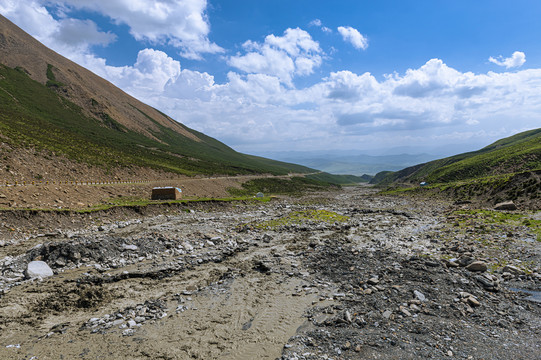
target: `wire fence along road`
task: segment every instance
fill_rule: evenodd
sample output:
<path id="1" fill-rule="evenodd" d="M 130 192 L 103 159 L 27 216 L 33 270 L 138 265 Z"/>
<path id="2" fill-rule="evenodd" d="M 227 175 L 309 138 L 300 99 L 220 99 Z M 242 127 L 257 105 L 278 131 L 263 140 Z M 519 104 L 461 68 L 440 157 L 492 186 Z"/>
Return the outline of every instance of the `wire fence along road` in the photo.
<path id="1" fill-rule="evenodd" d="M 42 180 L 20 181 L 0 181 L 0 187 L 32 186 L 58 185 L 79 186 L 102 185 L 133 184 L 148 184 L 152 183 L 198 181 L 225 179 L 244 179 L 267 178 L 289 178 L 297 176 L 301 176 L 312 175 L 310 174 L 289 174 L 287 175 L 281 175 L 277 176 L 267 175 L 253 175 L 231 176 L 219 176 L 203 178 L 185 178 L 171 179 L 149 180 L 117 180 L 105 181 L 101 180 L 95 181 L 61 180 L 46 181 Z"/>
<path id="2" fill-rule="evenodd" d="M 149 181 L 143 180 L 117 181 L 75 181 L 67 180 L 65 181 L 8 181 L 0 182 L 0 187 L 30 186 L 58 185 L 74 185 L 72 186 L 81 185 L 102 185 L 125 184 L 138 184 L 168 181 L 166 180 L 153 180 Z"/>

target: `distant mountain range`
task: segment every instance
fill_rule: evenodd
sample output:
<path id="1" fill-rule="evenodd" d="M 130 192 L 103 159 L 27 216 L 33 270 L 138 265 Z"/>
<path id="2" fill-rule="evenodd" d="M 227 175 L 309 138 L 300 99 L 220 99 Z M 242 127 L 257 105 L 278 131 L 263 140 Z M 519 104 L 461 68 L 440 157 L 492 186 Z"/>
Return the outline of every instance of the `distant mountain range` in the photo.
<path id="1" fill-rule="evenodd" d="M 291 152 L 268 152 L 264 155 L 283 161 L 295 163 L 330 173 L 335 174 L 350 174 L 359 176 L 364 174 L 373 175 L 382 171 L 397 171 L 409 166 L 437 159 L 441 156 L 426 154 L 408 154 L 386 155 L 370 155 L 347 152 L 308 152 L 295 151 Z"/>

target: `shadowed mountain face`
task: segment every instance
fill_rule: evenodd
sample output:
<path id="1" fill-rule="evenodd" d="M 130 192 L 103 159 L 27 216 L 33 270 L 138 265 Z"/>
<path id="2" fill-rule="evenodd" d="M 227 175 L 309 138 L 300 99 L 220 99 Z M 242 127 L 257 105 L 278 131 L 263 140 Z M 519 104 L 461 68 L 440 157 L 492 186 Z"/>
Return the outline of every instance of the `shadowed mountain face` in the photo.
<path id="1" fill-rule="evenodd" d="M 139 101 L 98 76 L 47 48 L 5 18 L 0 15 L 0 131 L 4 150 L 8 153 L 14 149 L 32 149 L 38 158 L 42 156 L 59 156 L 79 163 L 106 168 L 131 167 L 150 168 L 162 171 L 191 175 L 200 174 L 224 174 L 263 173 L 284 174 L 290 172 L 309 172 L 308 168 L 238 153 L 221 142 L 188 128 L 157 110 Z"/>

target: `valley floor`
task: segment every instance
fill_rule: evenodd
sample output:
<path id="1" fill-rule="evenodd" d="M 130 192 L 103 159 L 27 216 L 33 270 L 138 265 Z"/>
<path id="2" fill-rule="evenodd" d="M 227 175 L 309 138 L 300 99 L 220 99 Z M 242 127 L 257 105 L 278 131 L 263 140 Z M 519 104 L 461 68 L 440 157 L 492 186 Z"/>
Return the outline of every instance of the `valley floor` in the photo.
<path id="1" fill-rule="evenodd" d="M 35 214 L 30 218 L 4 219 L 4 227 L 19 228 L 22 235 L 0 232 L 0 359 L 456 359 L 541 359 L 541 314 L 541 243 L 523 222 L 488 223 L 475 213 L 449 203 L 426 199 L 378 196 L 370 187 L 353 187 L 334 192 L 319 193 L 297 198 L 278 198 L 268 203 L 238 203 L 174 205 L 144 212 L 115 210 L 98 214 Z M 43 280 L 28 280 L 24 274 L 28 263 L 33 260 L 46 261 L 56 274 Z M 540 221 L 541 212 L 520 213 L 526 220 Z M 40 234 L 24 230 L 39 228 Z"/>

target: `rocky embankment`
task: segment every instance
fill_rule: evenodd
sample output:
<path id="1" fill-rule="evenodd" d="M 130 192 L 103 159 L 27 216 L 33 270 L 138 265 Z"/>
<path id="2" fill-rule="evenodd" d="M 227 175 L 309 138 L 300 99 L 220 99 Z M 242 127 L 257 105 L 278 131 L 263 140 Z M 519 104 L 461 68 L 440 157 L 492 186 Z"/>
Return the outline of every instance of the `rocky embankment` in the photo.
<path id="1" fill-rule="evenodd" d="M 172 359 L 531 359 L 541 358 L 540 257 L 539 212 L 482 212 L 432 200 L 379 196 L 370 188 L 361 187 L 297 198 L 280 198 L 267 203 L 235 203 L 169 207 L 151 214 L 108 212 L 71 222 L 69 228 L 59 219 L 40 218 L 40 234 L 3 237 L 0 249 L 0 358 L 41 359 L 126 359 L 147 358 Z M 12 228 L 30 228 L 39 226 L 31 219 L 20 219 Z"/>

